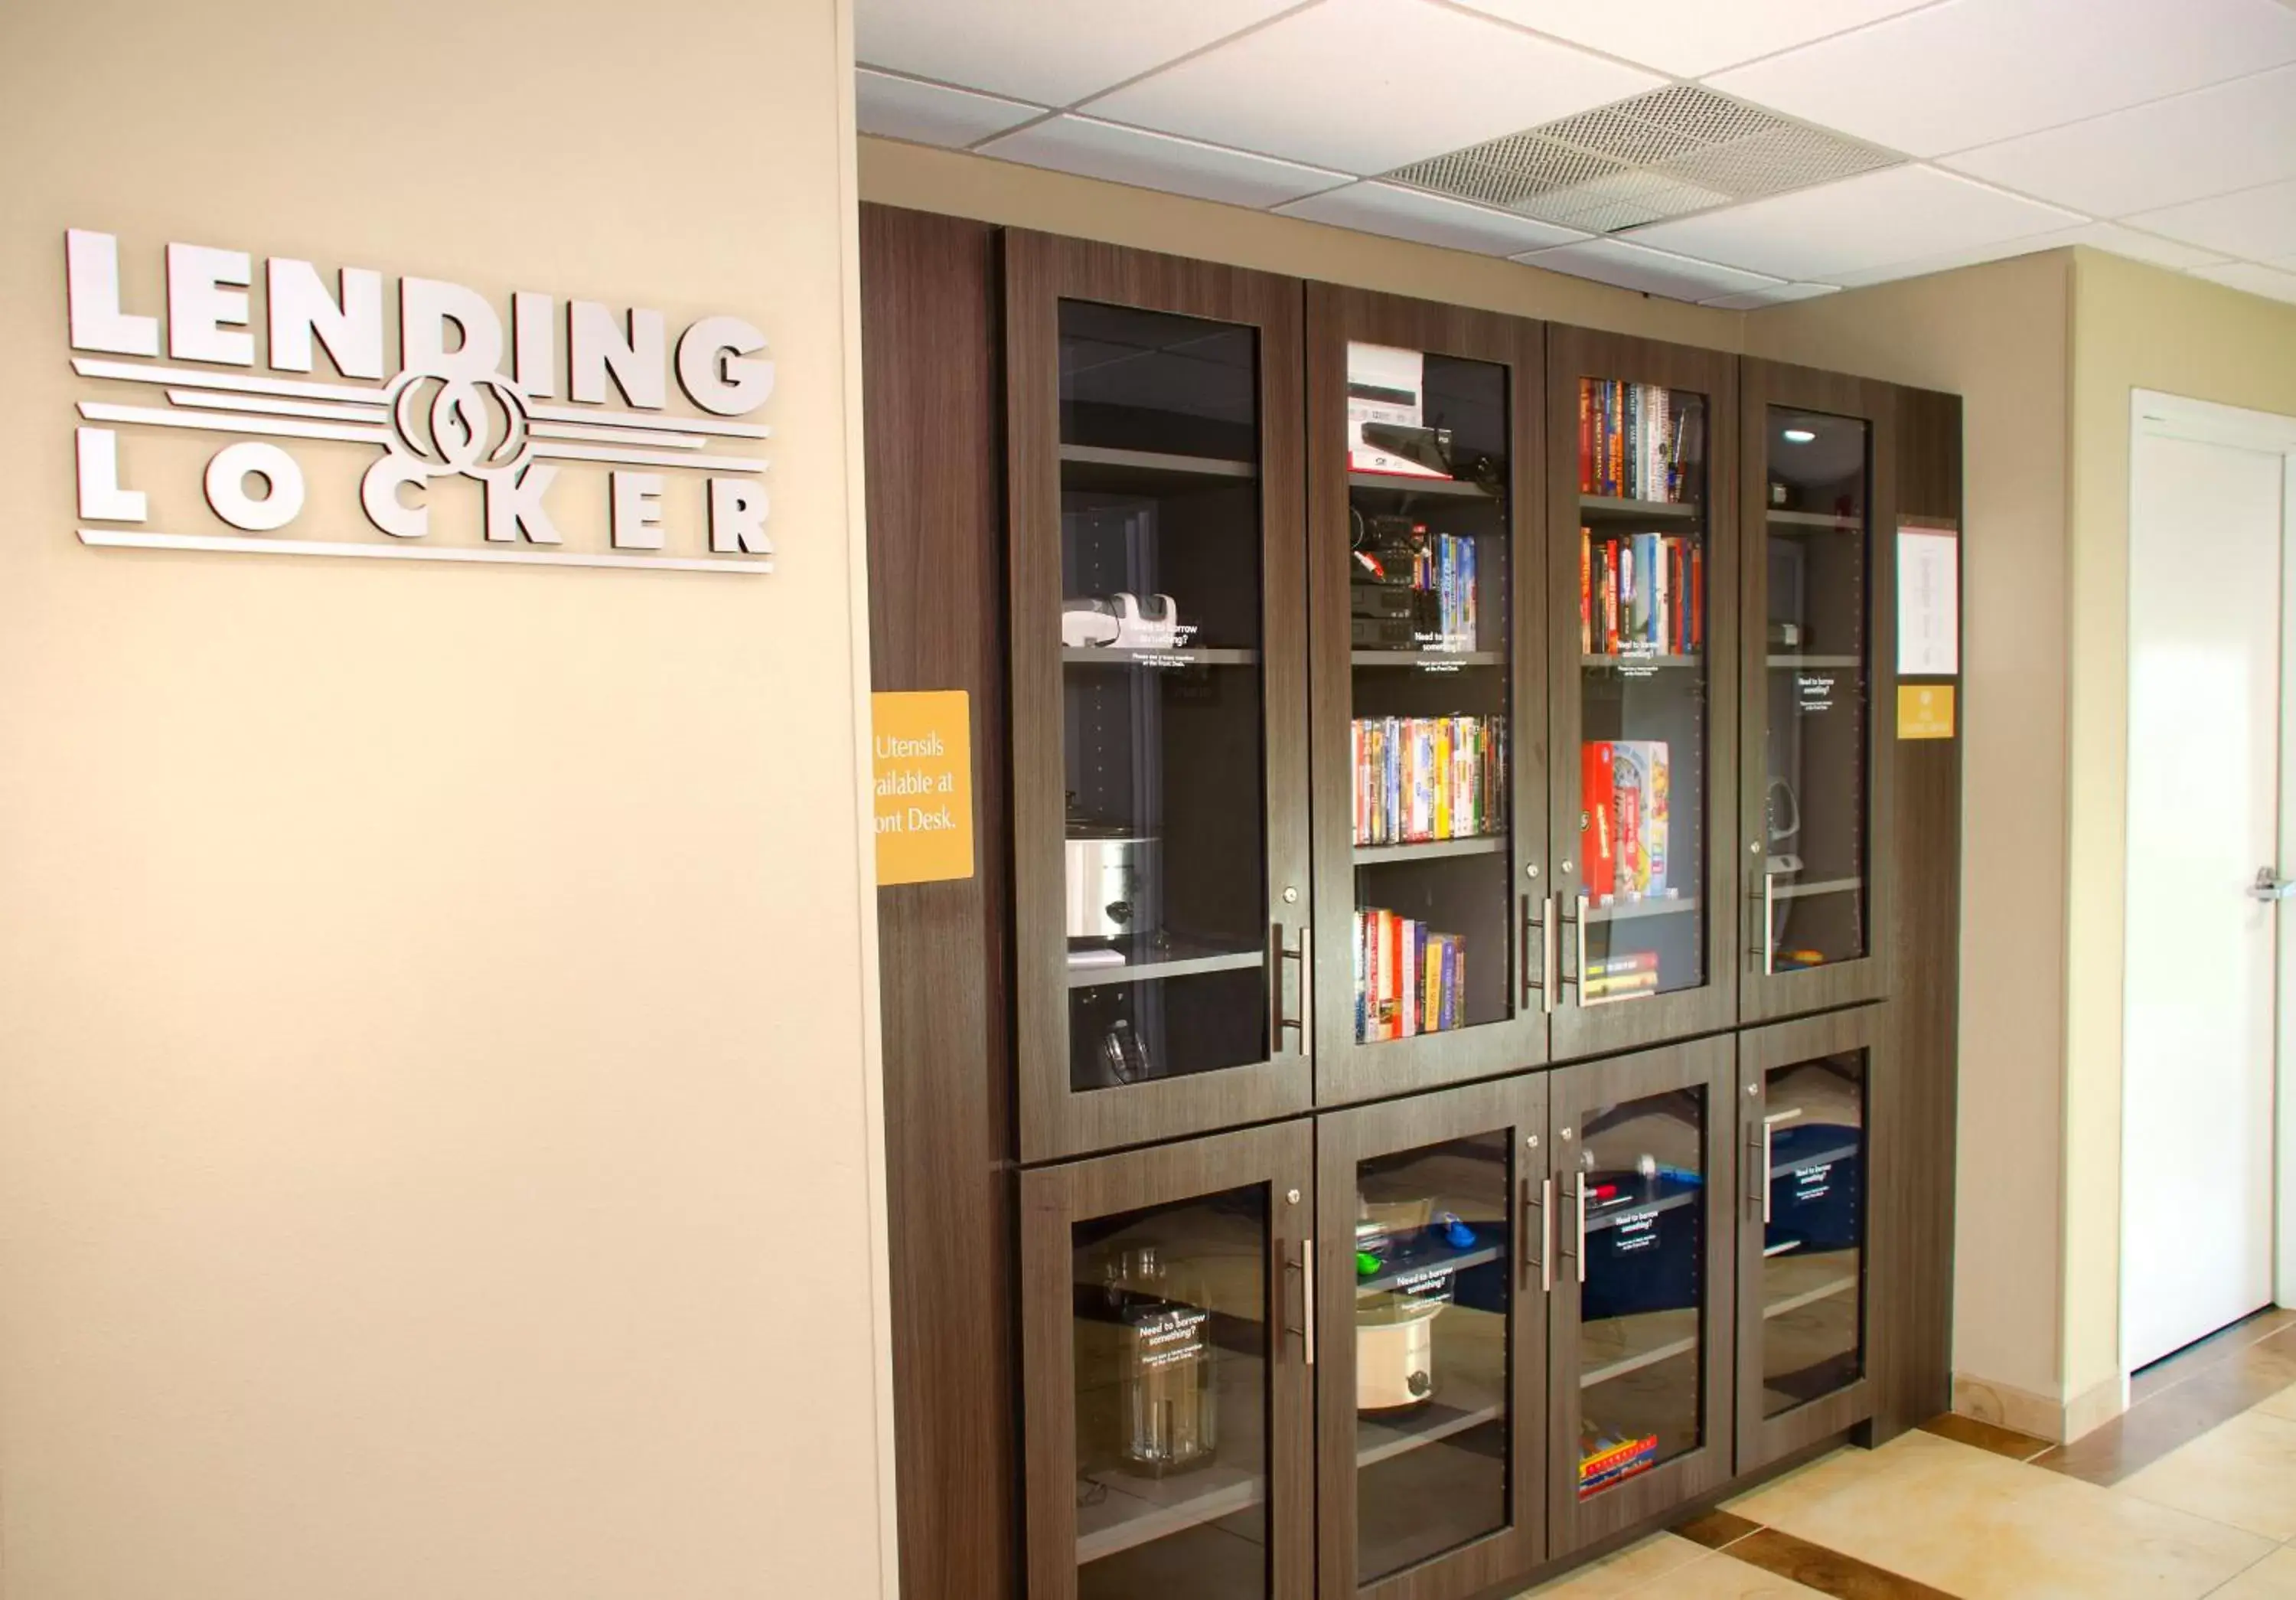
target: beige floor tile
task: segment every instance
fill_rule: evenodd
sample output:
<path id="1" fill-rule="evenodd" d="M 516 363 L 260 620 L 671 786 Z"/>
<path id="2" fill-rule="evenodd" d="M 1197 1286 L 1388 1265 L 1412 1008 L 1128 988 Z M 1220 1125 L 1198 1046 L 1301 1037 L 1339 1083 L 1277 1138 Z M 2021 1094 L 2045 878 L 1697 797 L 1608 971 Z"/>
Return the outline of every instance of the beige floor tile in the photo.
<path id="1" fill-rule="evenodd" d="M 2296 1600 L 2296 1547 L 2282 1547 L 2216 1591 L 2210 1600 Z"/>
<path id="2" fill-rule="evenodd" d="M 2296 1385 L 2292 1385 L 2259 1403 L 2256 1409 L 2275 1415 L 2296 1419 Z"/>
<path id="3" fill-rule="evenodd" d="M 1804 1596 L 1819 1596 L 1824 1593 L 1721 1554 L 1713 1554 L 1644 1587 L 1628 1590 L 1621 1600 L 1792 1600 Z"/>
<path id="4" fill-rule="evenodd" d="M 1518 1600 L 1611 1600 L 1636 1592 L 1710 1554 L 1704 1547 L 1672 1533 L 1661 1533 L 1628 1547 L 1596 1563 L 1523 1594 Z"/>
<path id="5" fill-rule="evenodd" d="M 1902 1439 L 1873 1452 L 1848 1446 L 1782 1476 L 1745 1495 L 1723 1503 L 1722 1509 L 1766 1525 L 1782 1525 L 1780 1519 L 1810 1506 L 1882 1470 Z"/>
<path id="6" fill-rule="evenodd" d="M 1792 1506 L 1763 1520 L 1808 1540 L 1971 1600 L 2113 1600 L 2120 1596 L 2196 1600 L 2257 1561 L 2273 1548 L 2268 1539 L 2153 1501 L 2107 1489 L 1916 1432 L 1874 1453 L 1874 1471 L 1802 1507 Z"/>
<path id="7" fill-rule="evenodd" d="M 2236 1416 L 2122 1481 L 2117 1490 L 2281 1540 L 2296 1538 L 2296 1417 L 2276 1415 L 2259 1408 Z"/>

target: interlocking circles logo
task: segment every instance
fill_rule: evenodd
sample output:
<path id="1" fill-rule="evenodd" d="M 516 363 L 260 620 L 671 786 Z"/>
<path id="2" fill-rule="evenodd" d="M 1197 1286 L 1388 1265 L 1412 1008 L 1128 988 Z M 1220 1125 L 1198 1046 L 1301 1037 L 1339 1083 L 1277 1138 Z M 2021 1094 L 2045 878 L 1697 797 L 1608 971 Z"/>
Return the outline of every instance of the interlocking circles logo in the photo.
<path id="1" fill-rule="evenodd" d="M 161 256 L 160 309 L 130 306 L 115 235 L 72 229 L 66 236 L 69 319 L 75 373 L 104 388 L 78 404 L 77 453 L 80 539 L 97 546 L 750 572 L 772 570 L 763 423 L 751 420 L 771 398 L 775 372 L 759 329 L 737 316 L 702 316 L 672 339 L 663 313 L 521 291 L 509 295 L 507 319 L 495 300 L 455 283 L 409 276 L 396 283 L 396 371 L 386 362 L 386 282 L 379 271 L 345 267 L 329 282 L 309 260 L 273 257 L 260 266 L 246 252 L 170 242 Z M 184 430 L 227 438 L 209 455 L 201 485 L 208 506 L 231 534 L 156 530 L 121 444 L 121 428 Z M 313 443 L 365 446 L 379 452 L 359 476 L 359 512 L 381 537 L 357 537 L 349 509 L 308 508 L 302 449 Z M 479 484 L 482 528 L 434 534 L 432 485 L 458 477 Z M 570 544 L 556 517 L 586 491 L 603 536 Z M 334 376 L 314 376 L 322 350 Z"/>

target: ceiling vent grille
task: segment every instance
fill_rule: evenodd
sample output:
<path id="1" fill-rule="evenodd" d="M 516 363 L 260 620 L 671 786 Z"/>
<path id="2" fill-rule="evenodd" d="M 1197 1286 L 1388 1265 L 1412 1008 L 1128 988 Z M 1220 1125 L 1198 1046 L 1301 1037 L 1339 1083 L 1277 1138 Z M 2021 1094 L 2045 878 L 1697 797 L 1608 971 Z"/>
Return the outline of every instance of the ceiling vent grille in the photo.
<path id="1" fill-rule="evenodd" d="M 1696 85 L 1675 85 L 1410 165 L 1386 175 L 1388 180 L 1590 233 L 1607 234 L 1677 216 L 1821 184 L 1905 160 L 1896 152 L 1799 123 Z"/>

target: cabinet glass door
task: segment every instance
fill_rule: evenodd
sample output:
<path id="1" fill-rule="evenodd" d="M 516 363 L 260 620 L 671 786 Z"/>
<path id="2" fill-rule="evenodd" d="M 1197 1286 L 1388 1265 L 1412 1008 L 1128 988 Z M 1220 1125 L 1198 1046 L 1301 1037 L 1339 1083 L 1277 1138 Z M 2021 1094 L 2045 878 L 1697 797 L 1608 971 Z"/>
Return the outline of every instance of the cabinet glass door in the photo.
<path id="1" fill-rule="evenodd" d="M 1742 822 L 1748 873 L 1743 1013 L 1759 1019 L 1878 997 L 1884 977 L 1875 942 L 1885 924 L 1878 838 L 1884 811 L 1874 720 L 1894 681 L 1888 647 L 1894 628 L 1879 600 L 1889 593 L 1889 476 L 1878 442 L 1887 436 L 1890 402 L 1882 385 L 1750 362 L 1745 377 L 1746 526 L 1761 529 L 1747 562 Z"/>
<path id="2" fill-rule="evenodd" d="M 1728 1326 L 1717 1311 L 1729 1303 L 1727 1220 L 1734 1186 L 1727 1161 L 1716 1161 L 1718 1128 L 1735 1124 L 1727 1103 L 1730 1047 L 1726 1040 L 1702 1043 L 1572 1070 L 1556 1094 L 1555 1151 L 1564 1271 L 1557 1293 L 1554 1380 L 1559 1388 L 1556 1460 L 1569 1469 L 1552 1493 L 1575 1545 L 1719 1481 L 1729 1457 L 1726 1400 L 1730 1386 Z"/>
<path id="3" fill-rule="evenodd" d="M 1521 748 L 1526 685 L 1521 633 L 1538 615 L 1528 600 L 1541 586 L 1521 487 L 1541 331 L 1537 324 L 1316 285 L 1311 291 L 1311 560 L 1317 613 L 1315 704 L 1325 1029 L 1316 1087 L 1324 1104 L 1534 1065 L 1545 1059 L 1544 895 L 1533 898 L 1544 795 L 1522 793 L 1524 775 L 1542 776 L 1535 717 L 1529 759 Z"/>
<path id="4" fill-rule="evenodd" d="M 1868 953 L 1868 737 L 1870 481 L 1871 428 L 1865 421 L 1772 406 L 1766 407 L 1765 667 L 1762 763 L 1763 913 L 1758 953 L 1767 974 L 1862 958 Z"/>
<path id="5" fill-rule="evenodd" d="M 1214 283 L 1185 301 L 1210 314 L 1123 299 L 1151 286 L 1128 254 L 1023 235 L 1007 254 L 1012 418 L 1014 849 L 1023 1155 L 1040 1159 L 1299 1110 L 1308 1097 L 1304 638 L 1299 583 L 1297 283 L 1201 269 Z"/>
<path id="6" fill-rule="evenodd" d="M 1715 886 L 1735 884 L 1728 845 L 1734 787 L 1735 715 L 1735 661 L 1725 636 L 1736 611 L 1736 587 L 1728 451 L 1734 416 L 1728 374 L 1699 357 L 1620 350 L 1612 373 L 1599 371 L 1602 350 L 1587 349 L 1569 381 L 1577 490 L 1569 512 L 1570 691 L 1557 696 L 1558 785 L 1576 801 L 1557 821 L 1558 891 L 1563 898 L 1565 1010 L 1557 1019 L 1557 1051 L 1576 1054 L 1651 1042 L 1728 1023 L 1734 1005 L 1734 927 L 1718 907 Z"/>
<path id="7" fill-rule="evenodd" d="M 1877 1008 L 1869 1007 L 1747 1032 L 1741 1037 L 1739 1115 L 1741 1148 L 1739 1445 L 1741 1470 L 1776 1458 L 1870 1415 L 1868 1309 L 1872 1154 L 1868 1134 L 1880 1023 Z"/>
<path id="8" fill-rule="evenodd" d="M 1542 1146 L 1544 1085 L 1516 1079 L 1326 1116 L 1318 1124 L 1319 1214 L 1324 1229 L 1319 1367 L 1322 1451 L 1320 1590 L 1331 1600 L 1363 1594 L 1423 1600 L 1472 1594 L 1537 1562 L 1543 1454 L 1543 1276 L 1551 1197 Z"/>
<path id="9" fill-rule="evenodd" d="M 1061 305 L 1062 610 L 1062 645 L 1070 1087 L 1088 1091 L 1217 1070 L 1263 1060 L 1270 1054 L 1261 666 L 1256 338 L 1250 329 L 1071 299 Z"/>
<path id="10" fill-rule="evenodd" d="M 1198 1147 L 1119 1157 L 1024 1175 L 1029 1301 L 1024 1311 L 1029 1450 L 1033 1473 L 1029 1524 L 1031 1593 L 1092 1600 L 1166 1600 L 1176 1592 L 1210 1600 L 1306 1595 L 1307 1563 L 1295 1555 L 1308 1536 L 1304 1515 L 1288 1509 L 1277 1486 L 1305 1468 L 1304 1202 L 1289 1199 L 1305 1179 L 1308 1134 L 1298 1127 L 1196 1141 Z M 1283 1186 L 1240 1169 L 1271 1161 Z"/>

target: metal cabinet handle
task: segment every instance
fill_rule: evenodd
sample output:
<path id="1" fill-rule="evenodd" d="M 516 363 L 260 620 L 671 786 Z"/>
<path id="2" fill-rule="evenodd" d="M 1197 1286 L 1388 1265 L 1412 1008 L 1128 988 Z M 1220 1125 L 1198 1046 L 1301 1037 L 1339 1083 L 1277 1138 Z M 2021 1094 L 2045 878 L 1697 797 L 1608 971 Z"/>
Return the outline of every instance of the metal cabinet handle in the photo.
<path id="1" fill-rule="evenodd" d="M 1556 1006 L 1558 947 L 1554 903 L 1554 896 L 1546 897 L 1546 909 L 1541 920 L 1542 968 L 1543 980 L 1542 991 L 1544 1012 L 1551 1016 Z"/>
<path id="2" fill-rule="evenodd" d="M 1582 1285 L 1587 1282 L 1587 1179 L 1584 1172 L 1578 1174 L 1575 1186 L 1577 1243 L 1576 1260 L 1578 1283 Z"/>
<path id="3" fill-rule="evenodd" d="M 1310 1237 L 1303 1240 L 1301 1248 L 1303 1313 L 1302 1321 L 1303 1351 L 1305 1365 L 1312 1369 L 1316 1361 L 1316 1309 L 1315 1296 L 1315 1240 Z"/>
<path id="4" fill-rule="evenodd" d="M 1743 1206 L 1749 1213 L 1759 1212 L 1766 1226 L 1768 1221 L 1767 1142 L 1767 1124 L 1748 1126 L 1741 1166 L 1745 1169 Z"/>
<path id="5" fill-rule="evenodd" d="M 1551 1015 L 1555 1008 L 1556 962 L 1556 940 L 1552 895 L 1535 898 L 1526 893 L 1521 899 L 1521 984 L 1520 1005 L 1524 1011 L 1530 1009 L 1534 990 L 1538 996 L 1540 1012 Z M 1539 952 L 1536 977 L 1533 973 L 1531 951 L 1534 931 Z"/>
<path id="6" fill-rule="evenodd" d="M 1554 1181 L 1551 1177 L 1541 1180 L 1540 1189 L 1541 1235 L 1541 1292 L 1551 1292 L 1553 1286 L 1553 1265 L 1555 1244 L 1552 1200 Z"/>
<path id="7" fill-rule="evenodd" d="M 2279 876 L 2272 866 L 2267 866 L 2259 868 L 2249 891 L 2253 898 L 2267 903 L 2286 900 L 2296 896 L 2296 880 Z"/>
<path id="8" fill-rule="evenodd" d="M 1297 1033 L 1299 1054 L 1312 1054 L 1312 986 L 1311 930 L 1304 924 L 1300 927 L 1296 948 L 1286 943 L 1283 923 L 1271 924 L 1271 971 L 1270 974 L 1271 1046 L 1274 1053 L 1282 1054 L 1283 1035 L 1289 1030 Z M 1297 965 L 1300 999 L 1299 1014 L 1288 1015 L 1284 1007 L 1285 968 Z"/>
<path id="9" fill-rule="evenodd" d="M 1575 905 L 1575 914 L 1566 912 L 1562 918 L 1571 929 L 1573 959 L 1559 976 L 1558 986 L 1574 989 L 1574 1005 L 1582 1007 L 1587 1005 L 1582 982 L 1586 959 L 1586 914 L 1590 901 L 1585 894 L 1565 900 L 1566 907 Z"/>
<path id="10" fill-rule="evenodd" d="M 1760 946 L 1763 975 L 1775 976 L 1775 874 L 1765 870 L 1762 882 Z"/>

